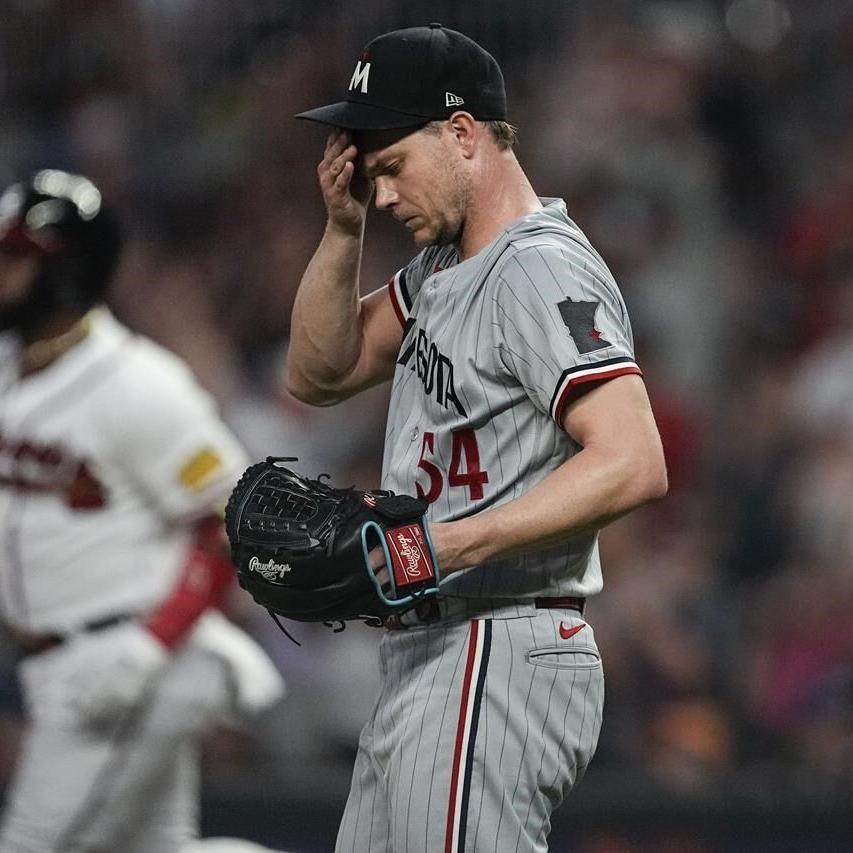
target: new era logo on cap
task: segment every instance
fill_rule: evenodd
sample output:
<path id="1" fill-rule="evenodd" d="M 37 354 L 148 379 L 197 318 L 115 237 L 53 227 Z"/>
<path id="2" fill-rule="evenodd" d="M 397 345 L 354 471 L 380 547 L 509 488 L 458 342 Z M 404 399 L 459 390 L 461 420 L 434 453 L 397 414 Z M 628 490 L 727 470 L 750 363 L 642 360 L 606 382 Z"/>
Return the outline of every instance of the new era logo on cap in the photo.
<path id="1" fill-rule="evenodd" d="M 375 38 L 363 50 L 349 79 L 345 100 L 301 113 L 297 117 L 352 130 L 413 129 L 434 120 L 446 120 L 456 110 L 463 108 L 479 121 L 506 120 L 506 98 L 502 73 L 495 59 L 482 47 L 467 36 L 438 24 L 416 27 L 389 32 Z"/>

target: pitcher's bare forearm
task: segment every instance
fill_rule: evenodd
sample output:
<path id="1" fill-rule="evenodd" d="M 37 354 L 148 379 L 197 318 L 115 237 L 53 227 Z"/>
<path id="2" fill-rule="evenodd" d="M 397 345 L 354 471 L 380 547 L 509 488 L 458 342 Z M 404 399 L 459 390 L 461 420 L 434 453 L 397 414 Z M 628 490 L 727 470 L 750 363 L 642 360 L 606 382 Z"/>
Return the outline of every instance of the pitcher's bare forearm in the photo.
<path id="1" fill-rule="evenodd" d="M 385 286 L 359 299 L 357 283 L 345 279 L 342 274 L 350 260 L 342 259 L 339 253 L 348 251 L 337 242 L 338 236 L 327 234 L 303 279 L 292 316 L 292 340 L 287 362 L 287 386 L 290 393 L 309 404 L 323 406 L 333 404 L 392 377 L 401 341 L 402 330 Z"/>
<path id="2" fill-rule="evenodd" d="M 293 307 L 290 342 L 287 365 L 287 384 L 297 395 L 300 387 L 307 384 L 318 389 L 333 388 L 358 365 L 363 340 L 362 313 L 359 296 L 359 273 L 362 243 L 361 237 L 343 233 L 330 224 L 323 237 L 302 278 Z"/>
<path id="3" fill-rule="evenodd" d="M 362 347 L 363 333 L 359 300 L 359 270 L 369 188 L 354 180 L 357 151 L 348 133 L 335 131 L 327 139 L 323 157 L 316 170 L 328 217 L 326 231 L 302 278 L 295 302 L 291 320 L 291 341 L 288 355 L 287 384 L 292 393 L 309 402 L 323 404 L 335 401 L 326 392 L 335 390 L 341 380 L 356 368 Z"/>
<path id="4" fill-rule="evenodd" d="M 329 405 L 391 377 L 400 340 L 400 328 L 386 292 L 381 290 L 359 299 L 359 277 L 366 212 L 372 189 L 370 182 L 355 172 L 358 153 L 349 133 L 336 131 L 328 137 L 323 159 L 316 169 L 328 216 L 326 230 L 320 244 L 304 274 L 295 301 L 291 323 L 291 341 L 288 355 L 286 381 L 289 391 L 301 400 L 316 405 Z"/>

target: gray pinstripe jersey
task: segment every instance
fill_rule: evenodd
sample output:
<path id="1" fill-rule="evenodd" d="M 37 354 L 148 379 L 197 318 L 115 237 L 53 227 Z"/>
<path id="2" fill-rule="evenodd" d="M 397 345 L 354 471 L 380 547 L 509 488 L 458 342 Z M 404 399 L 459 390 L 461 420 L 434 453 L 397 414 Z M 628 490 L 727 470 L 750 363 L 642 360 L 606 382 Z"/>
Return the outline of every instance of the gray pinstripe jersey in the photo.
<path id="1" fill-rule="evenodd" d="M 429 518 L 438 521 L 458 519 L 517 498 L 580 449 L 560 426 L 565 404 L 578 384 L 640 371 L 634 360 L 632 334 L 625 306 L 612 275 L 580 229 L 569 219 L 563 201 L 543 198 L 544 208 L 517 221 L 475 256 L 460 262 L 453 247 L 428 247 L 389 281 L 389 294 L 404 330 L 393 386 L 385 443 L 382 486 L 401 493 L 418 494 L 430 500 Z M 445 588 L 448 594 L 477 597 L 589 596 L 602 587 L 596 535 L 589 534 L 547 549 L 470 568 L 451 577 Z"/>

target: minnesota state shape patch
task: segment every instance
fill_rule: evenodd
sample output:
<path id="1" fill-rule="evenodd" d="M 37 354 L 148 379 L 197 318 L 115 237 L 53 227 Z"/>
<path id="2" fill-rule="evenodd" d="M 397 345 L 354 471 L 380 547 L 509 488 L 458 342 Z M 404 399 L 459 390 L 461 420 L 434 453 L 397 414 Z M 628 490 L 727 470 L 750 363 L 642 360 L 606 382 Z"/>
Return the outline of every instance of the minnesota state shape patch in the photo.
<path id="1" fill-rule="evenodd" d="M 580 353 L 585 354 L 609 347 L 611 343 L 605 339 L 600 331 L 595 328 L 595 316 L 600 303 L 596 301 L 574 301 L 567 299 L 557 304 L 560 314 Z"/>

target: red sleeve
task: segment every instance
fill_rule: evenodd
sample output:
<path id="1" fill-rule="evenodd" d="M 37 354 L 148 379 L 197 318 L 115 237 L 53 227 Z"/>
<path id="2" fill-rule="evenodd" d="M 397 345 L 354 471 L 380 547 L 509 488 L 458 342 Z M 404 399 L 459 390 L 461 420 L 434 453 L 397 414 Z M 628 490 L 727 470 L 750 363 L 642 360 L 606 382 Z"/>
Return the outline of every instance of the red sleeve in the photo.
<path id="1" fill-rule="evenodd" d="M 187 554 L 177 581 L 170 594 L 144 622 L 145 627 L 168 648 L 175 648 L 206 609 L 219 606 L 224 599 L 236 576 L 230 559 L 222 522 L 219 518 L 208 517 L 196 525 L 196 536 Z"/>
<path id="2" fill-rule="evenodd" d="M 411 304 L 411 300 L 408 293 L 406 279 L 406 271 L 404 267 L 396 273 L 388 282 L 388 291 L 392 306 L 399 321 L 401 326 L 405 329 L 410 315 Z"/>
<path id="3" fill-rule="evenodd" d="M 632 359 L 625 357 L 619 357 L 588 365 L 581 365 L 564 371 L 562 375 L 552 398 L 551 409 L 552 418 L 558 425 L 562 426 L 563 415 L 567 404 L 580 387 L 588 383 L 601 383 L 619 376 L 632 374 L 643 376 L 642 372 Z"/>

